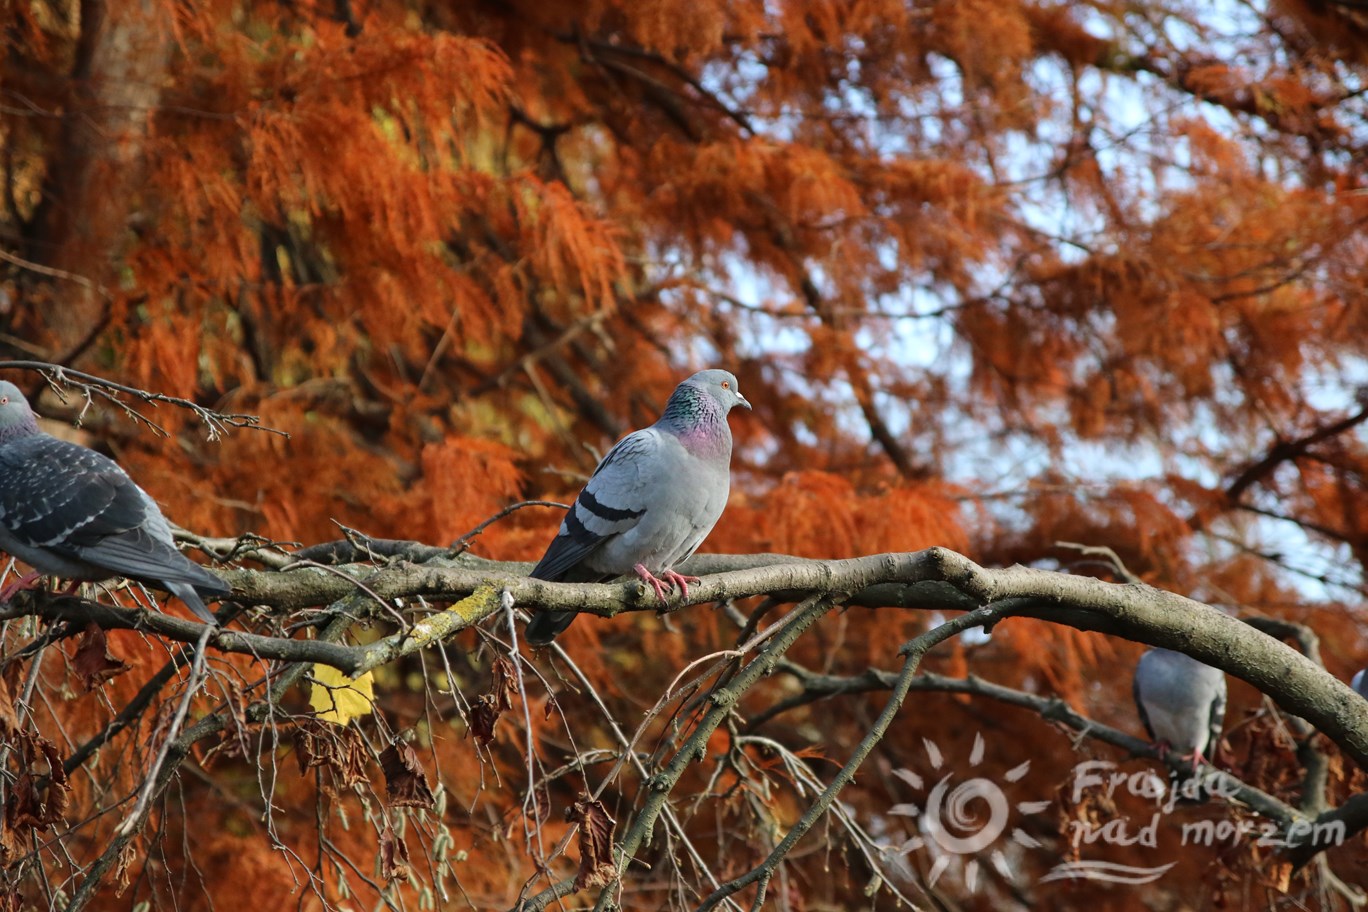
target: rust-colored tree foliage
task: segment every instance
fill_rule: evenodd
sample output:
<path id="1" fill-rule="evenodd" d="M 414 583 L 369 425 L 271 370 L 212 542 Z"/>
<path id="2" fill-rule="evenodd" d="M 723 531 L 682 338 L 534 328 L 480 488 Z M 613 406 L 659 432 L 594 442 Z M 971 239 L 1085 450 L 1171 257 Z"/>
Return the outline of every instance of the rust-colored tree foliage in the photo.
<path id="1" fill-rule="evenodd" d="M 185 530 L 186 549 L 234 585 L 226 632 L 205 638 L 176 602 L 119 585 L 18 594 L 0 608 L 0 909 L 857 909 L 1347 909 L 1363 905 L 1368 874 L 1368 704 L 1338 683 L 1368 662 L 1363 626 L 1368 542 L 1368 19 L 1350 2 L 1064 4 L 1047 0 L 438 3 L 22 0 L 8 5 L 0 99 L 0 368 L 30 393 L 47 429 L 113 455 Z M 624 432 L 651 423 L 679 379 L 713 365 L 733 370 L 755 411 L 735 414 L 732 499 L 691 570 L 704 579 L 679 611 L 660 615 L 635 582 L 579 587 L 524 579 L 599 457 Z M 1184 650 L 1231 673 L 1218 800 L 1169 806 L 1137 794 L 1164 767 L 1144 741 L 1129 685 L 1143 643 Z M 594 612 L 543 651 L 522 646 L 520 614 L 549 607 Z"/>

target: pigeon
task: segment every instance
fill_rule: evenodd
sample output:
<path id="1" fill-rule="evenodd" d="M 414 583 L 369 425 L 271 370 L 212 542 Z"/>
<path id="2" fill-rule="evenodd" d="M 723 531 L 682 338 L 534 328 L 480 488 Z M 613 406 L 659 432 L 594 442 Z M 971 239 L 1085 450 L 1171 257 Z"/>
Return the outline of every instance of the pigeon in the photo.
<path id="1" fill-rule="evenodd" d="M 1224 672 L 1178 652 L 1157 648 L 1142 655 L 1136 667 L 1133 684 L 1133 694 L 1141 721 L 1162 754 L 1172 750 L 1184 758 L 1191 757 L 1194 772 L 1208 750 L 1214 753 L 1220 735 L 1226 707 L 1227 689 Z"/>
<path id="2" fill-rule="evenodd" d="M 1351 681 L 1351 688 L 1362 697 L 1368 700 L 1368 680 L 1364 679 L 1368 677 L 1365 673 L 1368 669 L 1362 669 L 1355 673 Z"/>
<path id="3" fill-rule="evenodd" d="M 728 499 L 732 437 L 727 417 L 734 405 L 751 408 L 730 371 L 704 370 L 681 382 L 671 395 L 660 419 L 653 425 L 625 436 L 605 455 L 567 513 L 556 536 L 529 576 L 545 581 L 600 582 L 633 572 L 666 604 L 667 593 L 677 584 L 685 596 L 699 578 L 680 575 L 673 568 L 693 554 L 717 522 Z M 531 645 L 547 645 L 573 622 L 576 612 L 550 611 L 537 614 L 528 625 L 525 636 Z"/>
<path id="4" fill-rule="evenodd" d="M 221 579 L 184 556 L 173 543 L 170 527 L 154 500 L 112 460 L 92 450 L 41 432 L 25 396 L 13 383 L 0 381 L 0 549 L 36 570 L 0 591 L 0 602 L 44 574 L 75 581 L 100 582 L 117 575 L 166 589 L 181 599 L 205 624 L 218 624 L 200 596 L 224 596 L 232 590 Z"/>

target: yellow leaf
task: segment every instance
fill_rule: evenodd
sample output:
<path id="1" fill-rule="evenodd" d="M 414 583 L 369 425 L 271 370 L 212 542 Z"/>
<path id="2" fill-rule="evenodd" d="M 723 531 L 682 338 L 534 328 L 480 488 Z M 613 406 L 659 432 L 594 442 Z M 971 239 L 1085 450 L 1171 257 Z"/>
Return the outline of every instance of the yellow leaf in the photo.
<path id="1" fill-rule="evenodd" d="M 348 678 L 342 672 L 328 665 L 316 664 L 313 669 L 310 702 L 318 719 L 344 726 L 352 719 L 369 714 L 373 711 L 373 678 L 371 672 L 367 672 L 357 679 Z"/>

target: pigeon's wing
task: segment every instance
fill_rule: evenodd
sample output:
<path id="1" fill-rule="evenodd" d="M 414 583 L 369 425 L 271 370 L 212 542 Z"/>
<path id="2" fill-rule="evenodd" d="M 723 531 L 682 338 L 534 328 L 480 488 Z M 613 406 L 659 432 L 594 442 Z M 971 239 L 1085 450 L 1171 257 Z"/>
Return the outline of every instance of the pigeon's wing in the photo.
<path id="1" fill-rule="evenodd" d="M 45 435 L 38 435 L 15 442 L 0 452 L 0 517 L 14 538 L 28 546 L 47 549 L 65 557 L 77 557 L 77 547 L 137 526 L 143 519 L 146 508 L 139 491 L 113 461 L 83 447 Z"/>
<path id="2" fill-rule="evenodd" d="M 658 474 L 665 443 L 661 432 L 652 427 L 627 435 L 610 450 L 567 512 L 557 535 L 530 574 L 532 578 L 553 581 L 561 580 L 578 568 L 609 541 L 633 528 L 649 510 L 652 484 Z"/>
<path id="3" fill-rule="evenodd" d="M 6 484 L 0 485 L 0 515 L 12 535 L 22 543 L 104 568 L 118 575 L 155 582 L 185 584 L 214 595 L 230 591 L 223 581 L 182 555 L 173 545 L 168 528 L 154 502 L 110 459 L 91 450 L 47 435 L 38 435 L 5 448 L 0 469 Z"/>
<path id="4" fill-rule="evenodd" d="M 155 534 L 149 527 L 142 525 L 113 534 L 104 536 L 91 543 L 78 546 L 75 553 L 82 559 L 127 577 L 168 584 L 181 584 L 210 595 L 227 593 L 231 590 L 223 581 L 201 566 L 188 559 L 168 541 Z"/>
<path id="5" fill-rule="evenodd" d="M 530 575 L 533 579 L 585 582 L 612 577 L 585 565 L 605 544 L 633 528 L 648 513 L 652 488 L 669 469 L 664 464 L 667 444 L 659 429 L 647 428 L 628 435 L 616 444 L 603 459 L 568 511 L 557 535 Z M 546 645 L 573 623 L 577 612 L 551 611 L 537 613 L 528 624 L 525 635 L 530 645 Z"/>
<path id="6" fill-rule="evenodd" d="M 1158 739 L 1147 712 L 1143 692 L 1142 679 L 1145 673 L 1144 656 L 1142 656 L 1140 661 L 1137 665 L 1133 679 L 1132 693 L 1134 702 L 1140 719 L 1152 742 Z"/>
<path id="7" fill-rule="evenodd" d="M 1222 732 L 1227 702 L 1227 686 L 1223 674 L 1216 689 L 1209 710 L 1209 739 L 1206 752 L 1210 757 L 1214 757 L 1217 753 Z"/>

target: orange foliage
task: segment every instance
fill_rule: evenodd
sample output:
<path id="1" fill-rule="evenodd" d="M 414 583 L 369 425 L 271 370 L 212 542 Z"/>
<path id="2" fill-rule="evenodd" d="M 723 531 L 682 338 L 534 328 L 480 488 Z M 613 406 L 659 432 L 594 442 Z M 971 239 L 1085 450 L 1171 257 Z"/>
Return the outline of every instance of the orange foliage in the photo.
<path id="1" fill-rule="evenodd" d="M 189 411 L 159 407 L 160 438 L 97 408 L 83 415 L 88 432 L 190 530 L 314 543 L 338 537 L 337 526 L 444 546 L 520 498 L 568 499 L 618 435 L 654 420 L 677 379 L 702 365 L 733 368 L 756 412 L 736 416 L 733 500 L 703 550 L 836 558 L 945 545 L 988 565 L 1026 564 L 1115 578 L 1118 571 L 1058 543 L 1107 546 L 1143 581 L 1247 612 L 1299 619 L 1319 630 L 1329 670 L 1344 677 L 1368 661 L 1360 620 L 1368 545 L 1368 459 L 1359 412 L 1368 302 L 1362 87 L 1367 32 L 1349 5 L 1285 1 L 1254 23 L 1201 4 L 791 0 L 411 4 L 394 0 L 157 3 L 155 104 L 106 141 L 139 161 L 137 171 L 91 162 L 73 122 L 127 106 L 95 90 L 117 88 L 119 3 L 16 4 L 3 72 L 5 272 L 0 277 L 0 347 L 8 358 L 43 357 L 222 410 L 252 414 L 289 437 L 237 430 L 212 443 Z M 503 715 L 487 750 L 467 736 L 466 713 L 491 682 L 487 642 L 468 632 L 445 649 L 377 670 L 378 715 L 361 727 L 374 744 L 405 731 L 448 798 L 445 813 L 408 817 L 405 844 L 415 860 L 442 838 L 453 863 L 447 889 L 476 908 L 508 908 L 537 869 L 531 859 L 569 831 L 560 813 L 605 774 L 598 762 L 573 768 L 525 803 L 526 744 L 547 770 L 588 749 L 620 747 L 580 680 L 557 664 Z M 104 907 L 171 902 L 166 883 L 188 884 L 178 909 L 342 905 L 338 869 L 300 900 L 325 835 L 371 879 L 382 833 L 377 762 L 358 793 L 296 771 L 289 733 L 248 725 L 205 750 L 138 845 L 127 894 Z M 1021 798 L 1049 798 L 1084 754 L 1036 716 L 982 700 L 917 693 L 844 800 L 869 827 L 908 794 L 894 769 L 930 770 L 925 741 L 965 756 L 981 731 L 993 771 L 1033 761 Z M 985 643 L 959 639 L 928 657 L 927 669 L 1059 696 L 1098 720 L 1139 733 L 1128 692 L 1134 645 L 1040 621 L 1008 620 Z M 783 757 L 753 742 L 722 762 L 745 723 L 800 688 L 777 674 L 752 690 L 678 792 L 721 795 L 691 832 L 739 874 L 806 808 Z M 617 719 L 631 729 L 664 691 L 698 657 L 735 646 L 734 616 L 701 606 L 665 619 L 643 614 L 574 626 L 561 642 Z M 1035 883 L 1066 846 L 1042 823 L 1043 849 L 1020 852 L 1012 888 L 1056 909 L 1234 906 L 1269 885 L 1254 850 L 1189 852 L 1171 880 L 1120 896 L 1099 886 Z M 933 623 L 924 611 L 853 608 L 822 620 L 789 656 L 812 671 L 850 675 L 898 667 L 898 646 Z M 761 728 L 829 777 L 878 714 L 881 693 L 801 706 Z M 109 649 L 132 667 L 102 688 L 38 707 L 39 724 L 79 742 L 101 729 L 169 657 L 158 641 L 115 632 Z M 171 692 L 73 779 L 73 821 L 134 788 L 176 695 Z M 793 908 L 866 905 L 864 863 L 839 846 L 793 860 Z M 472 550 L 502 560 L 535 560 L 561 519 L 555 509 L 525 509 L 487 529 Z M 1240 760 L 1281 788 L 1296 759 L 1254 723 L 1258 694 L 1235 687 L 1230 719 L 1248 724 Z M 224 659 L 196 711 L 260 683 L 262 664 Z M 640 803 L 627 775 L 605 793 L 620 824 Z M 83 859 L 112 834 L 109 814 L 72 836 Z M 974 893 L 960 877 L 945 905 L 992 909 L 1000 893 Z M 658 884 L 620 897 L 632 909 L 676 902 Z M 650 753 L 678 720 L 654 721 L 635 747 Z M 72 420 L 82 405 L 47 395 L 38 410 Z M 71 658 L 55 649 L 41 673 L 58 688 Z M 114 25 L 95 33 L 80 17 L 108 6 Z M 76 320 L 74 302 L 92 294 L 102 317 Z M 1335 795 L 1362 787 L 1362 773 L 1339 771 Z M 348 884 L 366 906 L 379 898 L 353 871 Z M 1062 804 L 1059 817 L 1108 812 Z"/>

